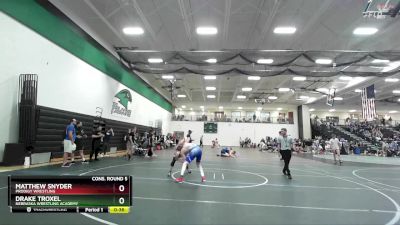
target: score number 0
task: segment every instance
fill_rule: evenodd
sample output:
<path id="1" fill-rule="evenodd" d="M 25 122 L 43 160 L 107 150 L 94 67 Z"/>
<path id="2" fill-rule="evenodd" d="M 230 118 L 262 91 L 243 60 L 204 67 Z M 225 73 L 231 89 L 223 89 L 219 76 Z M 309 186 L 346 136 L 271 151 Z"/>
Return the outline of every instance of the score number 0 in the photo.
<path id="1" fill-rule="evenodd" d="M 118 189 L 120 192 L 124 192 L 125 190 L 125 186 L 124 185 L 120 185 Z M 120 197 L 119 200 L 119 202 L 122 206 L 125 202 L 125 201 L 124 197 Z"/>

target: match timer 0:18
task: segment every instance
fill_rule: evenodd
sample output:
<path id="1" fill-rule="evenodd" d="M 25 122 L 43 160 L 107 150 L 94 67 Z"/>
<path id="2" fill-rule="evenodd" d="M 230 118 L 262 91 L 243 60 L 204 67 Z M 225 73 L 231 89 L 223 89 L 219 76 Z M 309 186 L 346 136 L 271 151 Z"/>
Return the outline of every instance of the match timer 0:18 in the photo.
<path id="1" fill-rule="evenodd" d="M 129 207 L 119 206 L 112 206 L 110 207 L 109 208 L 109 213 L 112 214 L 124 214 L 129 213 L 130 209 Z"/>
<path id="2" fill-rule="evenodd" d="M 108 176 L 9 176 L 9 197 L 8 202 L 12 212 L 27 212 L 31 213 L 40 212 L 78 212 L 119 213 L 129 213 L 129 208 L 132 204 L 132 180 L 131 176 Z"/>

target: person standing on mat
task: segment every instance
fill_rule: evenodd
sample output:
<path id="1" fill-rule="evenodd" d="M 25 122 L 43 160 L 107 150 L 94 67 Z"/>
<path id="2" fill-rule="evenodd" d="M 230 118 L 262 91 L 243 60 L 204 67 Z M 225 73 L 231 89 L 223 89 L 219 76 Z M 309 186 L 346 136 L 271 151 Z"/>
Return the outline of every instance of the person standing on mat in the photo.
<path id="1" fill-rule="evenodd" d="M 200 147 L 203 148 L 203 134 L 200 138 Z"/>
<path id="2" fill-rule="evenodd" d="M 169 177 L 171 177 L 172 171 L 173 168 L 176 162 L 180 157 L 180 152 L 182 148 L 182 145 L 178 145 L 176 148 L 176 150 L 173 156 L 173 158 L 170 164 L 170 169 L 167 175 Z M 186 169 L 190 175 L 191 173 L 191 171 L 188 164 Z"/>
<path id="3" fill-rule="evenodd" d="M 77 147 L 76 146 L 76 150 L 79 150 L 79 153 L 81 157 L 82 163 L 87 163 L 84 156 L 84 150 L 86 143 L 87 136 L 84 131 L 82 126 L 83 126 L 82 122 L 81 121 L 77 121 L 76 128 L 76 138 L 75 142 Z M 72 155 L 72 162 L 74 162 L 74 152 Z"/>
<path id="4" fill-rule="evenodd" d="M 279 151 L 280 156 L 280 160 L 283 160 L 282 154 L 280 149 Z M 279 131 L 279 133 L 278 140 L 282 135 L 282 131 Z"/>
<path id="5" fill-rule="evenodd" d="M 189 143 L 183 139 L 178 144 L 178 148 L 176 149 L 180 149 L 180 153 L 177 157 L 176 155 L 176 159 L 177 161 L 181 157 L 185 159 L 185 160 L 182 166 L 180 177 L 176 178 L 175 182 L 181 183 L 185 180 L 184 179 L 183 177 L 186 169 L 189 164 L 195 159 L 196 159 L 196 164 L 200 171 L 201 177 L 201 182 L 205 182 L 206 180 L 203 168 L 201 164 L 202 153 L 202 149 L 196 144 L 192 143 Z"/>
<path id="6" fill-rule="evenodd" d="M 336 155 L 338 158 L 340 166 L 342 163 L 340 155 L 340 144 L 339 140 L 334 133 L 333 135 L 332 133 L 332 137 L 329 142 L 330 142 L 330 145 L 333 152 L 334 162 L 335 166 L 337 164 Z"/>
<path id="7" fill-rule="evenodd" d="M 90 153 L 90 161 L 92 161 L 93 154 L 94 156 L 94 160 L 97 161 L 98 161 L 97 157 L 99 152 L 100 152 L 102 147 L 103 147 L 103 140 L 104 134 L 101 132 L 103 127 L 99 126 L 96 131 L 92 134 L 92 149 Z"/>
<path id="8" fill-rule="evenodd" d="M 188 133 L 186 137 L 189 143 L 192 143 L 193 141 L 193 139 L 191 137 L 192 131 L 190 130 L 188 130 Z"/>
<path id="9" fill-rule="evenodd" d="M 104 139 L 104 143 L 103 154 L 101 155 L 106 156 L 107 152 L 108 151 L 109 151 L 110 144 L 110 140 L 113 135 L 114 137 L 114 133 L 112 128 L 111 127 L 106 131 Z"/>
<path id="10" fill-rule="evenodd" d="M 284 167 L 282 172 L 289 178 L 287 179 L 292 179 L 292 177 L 289 169 L 289 165 L 291 158 L 292 154 L 292 150 L 293 142 L 292 138 L 287 135 L 287 130 L 286 128 L 282 128 L 281 131 L 281 135 L 278 139 L 278 147 L 281 153 L 284 163 Z"/>
<path id="11" fill-rule="evenodd" d="M 64 147 L 64 149 L 63 162 L 62 167 L 70 167 L 71 165 L 72 164 L 68 162 L 69 155 L 70 156 L 76 148 L 75 142 L 76 136 L 75 124 L 76 126 L 76 119 L 72 119 L 71 118 L 69 126 L 68 124 L 65 131 L 65 138 L 63 143 Z"/>

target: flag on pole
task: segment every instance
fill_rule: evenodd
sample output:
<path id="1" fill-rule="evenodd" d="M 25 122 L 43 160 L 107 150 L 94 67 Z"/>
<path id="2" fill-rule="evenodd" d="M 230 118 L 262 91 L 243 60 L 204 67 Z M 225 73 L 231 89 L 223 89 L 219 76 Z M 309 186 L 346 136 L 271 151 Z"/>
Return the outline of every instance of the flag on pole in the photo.
<path id="1" fill-rule="evenodd" d="M 362 106 L 362 117 L 368 121 L 370 121 L 374 120 L 376 116 L 375 97 L 375 93 L 374 84 L 363 89 L 362 90 L 361 94 Z"/>

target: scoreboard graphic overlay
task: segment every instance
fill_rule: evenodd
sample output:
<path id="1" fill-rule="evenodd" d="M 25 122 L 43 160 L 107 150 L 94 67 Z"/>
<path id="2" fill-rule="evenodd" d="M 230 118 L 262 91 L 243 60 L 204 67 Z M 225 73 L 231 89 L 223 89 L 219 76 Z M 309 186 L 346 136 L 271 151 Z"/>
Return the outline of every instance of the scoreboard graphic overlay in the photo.
<path id="1" fill-rule="evenodd" d="M 8 176 L 8 189 L 9 195 L 8 204 L 12 213 L 61 213 L 66 212 L 80 213 L 84 212 L 89 213 L 129 213 L 132 202 L 132 176 L 108 176 Z"/>

